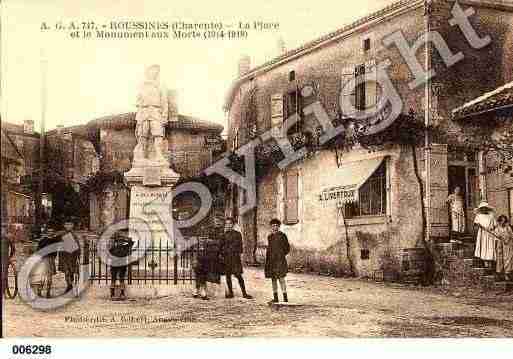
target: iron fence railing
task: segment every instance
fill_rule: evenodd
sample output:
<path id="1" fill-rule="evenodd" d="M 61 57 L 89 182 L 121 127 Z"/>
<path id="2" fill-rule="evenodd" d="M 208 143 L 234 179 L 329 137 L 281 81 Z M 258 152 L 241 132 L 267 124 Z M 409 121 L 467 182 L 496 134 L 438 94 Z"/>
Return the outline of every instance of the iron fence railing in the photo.
<path id="1" fill-rule="evenodd" d="M 177 284 L 180 282 L 190 282 L 195 279 L 194 270 L 194 263 L 200 251 L 205 247 L 203 244 L 209 238 L 204 236 L 197 237 L 189 237 L 185 239 L 186 248 L 182 250 L 178 250 L 174 243 L 161 240 L 155 242 L 146 248 L 136 246 L 131 249 L 131 257 L 138 259 L 133 262 L 127 264 L 127 273 L 126 280 L 129 285 L 136 284 Z M 87 255 L 90 272 L 90 280 L 97 283 L 103 283 L 107 284 L 111 282 L 111 274 L 110 265 L 103 260 L 97 243 L 92 243 L 87 251 Z"/>

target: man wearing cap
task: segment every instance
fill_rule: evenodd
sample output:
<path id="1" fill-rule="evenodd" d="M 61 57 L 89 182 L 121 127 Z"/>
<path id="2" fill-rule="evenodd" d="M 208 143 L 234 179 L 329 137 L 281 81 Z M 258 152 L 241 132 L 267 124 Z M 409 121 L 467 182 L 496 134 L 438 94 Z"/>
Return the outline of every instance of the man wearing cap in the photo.
<path id="1" fill-rule="evenodd" d="M 265 277 L 272 279 L 273 298 L 271 303 L 276 303 L 279 301 L 278 294 L 278 281 L 282 290 L 284 302 L 288 302 L 287 288 L 285 278 L 288 271 L 288 266 L 286 258 L 290 251 L 290 247 L 287 236 L 282 232 L 280 231 L 281 221 L 277 219 L 270 220 L 271 232 L 268 237 L 268 245 L 266 253 L 265 270 Z"/>

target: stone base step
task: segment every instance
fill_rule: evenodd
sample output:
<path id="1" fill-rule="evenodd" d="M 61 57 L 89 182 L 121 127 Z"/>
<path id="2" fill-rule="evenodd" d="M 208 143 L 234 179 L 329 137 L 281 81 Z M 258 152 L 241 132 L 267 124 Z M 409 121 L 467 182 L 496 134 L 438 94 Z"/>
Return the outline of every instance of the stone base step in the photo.
<path id="1" fill-rule="evenodd" d="M 496 272 L 493 269 L 489 268 L 474 267 L 472 270 L 475 274 L 480 276 L 482 277 L 487 276 L 491 276 L 495 277 L 494 273 Z"/>
<path id="2" fill-rule="evenodd" d="M 496 290 L 505 291 L 513 291 L 513 282 L 509 281 L 501 281 L 499 282 L 495 282 L 495 284 L 494 286 Z"/>
<path id="3" fill-rule="evenodd" d="M 496 279 L 495 275 L 487 275 L 482 277 L 480 283 L 482 287 L 486 289 L 493 289 L 496 283 Z"/>

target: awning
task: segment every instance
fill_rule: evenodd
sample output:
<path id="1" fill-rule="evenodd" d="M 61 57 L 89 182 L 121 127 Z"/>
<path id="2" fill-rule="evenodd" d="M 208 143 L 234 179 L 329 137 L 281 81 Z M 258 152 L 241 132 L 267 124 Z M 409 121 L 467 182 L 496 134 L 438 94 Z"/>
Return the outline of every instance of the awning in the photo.
<path id="1" fill-rule="evenodd" d="M 337 186 L 336 186 L 323 190 L 320 195 L 320 201 L 325 203 L 329 202 L 346 203 L 358 201 L 358 191 L 363 184 L 369 179 L 384 161 L 385 157 L 384 156 L 371 159 L 354 162 L 350 162 L 342 165 L 333 175 L 337 180 Z"/>

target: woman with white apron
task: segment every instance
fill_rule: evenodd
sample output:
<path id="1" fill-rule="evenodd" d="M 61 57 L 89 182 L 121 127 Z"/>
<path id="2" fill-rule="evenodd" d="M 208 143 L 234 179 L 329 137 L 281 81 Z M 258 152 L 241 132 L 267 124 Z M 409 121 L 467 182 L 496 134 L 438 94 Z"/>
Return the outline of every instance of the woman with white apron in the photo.
<path id="1" fill-rule="evenodd" d="M 491 268 L 492 262 L 496 261 L 495 238 L 494 231 L 497 225 L 496 223 L 494 210 L 488 203 L 483 201 L 475 211 L 476 215 L 474 222 L 477 232 L 475 252 L 475 257 L 479 258 L 483 260 L 486 268 Z"/>

